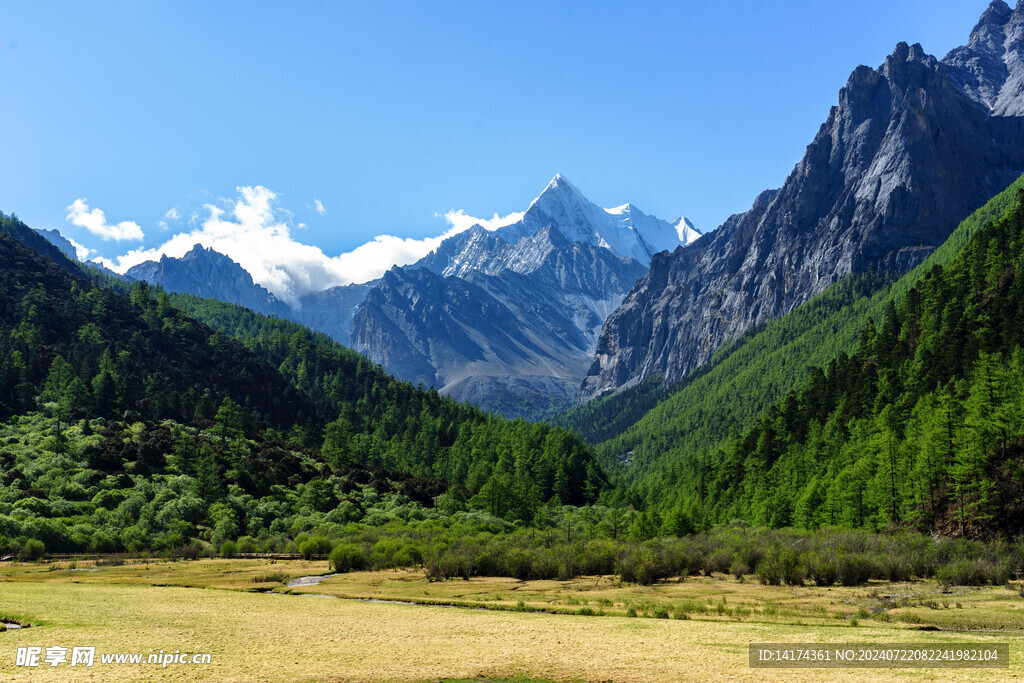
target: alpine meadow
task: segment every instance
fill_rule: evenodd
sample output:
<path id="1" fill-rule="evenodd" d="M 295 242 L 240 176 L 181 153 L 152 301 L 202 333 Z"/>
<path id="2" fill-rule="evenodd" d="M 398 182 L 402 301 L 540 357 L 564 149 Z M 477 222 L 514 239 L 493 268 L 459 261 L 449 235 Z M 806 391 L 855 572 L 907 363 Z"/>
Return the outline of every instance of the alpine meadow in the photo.
<path id="1" fill-rule="evenodd" d="M 11 105 L 0 117 L 9 147 L 0 176 L 0 677 L 14 681 L 122 680 L 503 682 L 773 680 L 1015 680 L 1024 670 L 1024 2 L 835 5 L 678 5 L 643 1 L 628 10 L 616 3 L 525 5 L 308 3 L 198 7 L 163 3 L 0 7 Z"/>

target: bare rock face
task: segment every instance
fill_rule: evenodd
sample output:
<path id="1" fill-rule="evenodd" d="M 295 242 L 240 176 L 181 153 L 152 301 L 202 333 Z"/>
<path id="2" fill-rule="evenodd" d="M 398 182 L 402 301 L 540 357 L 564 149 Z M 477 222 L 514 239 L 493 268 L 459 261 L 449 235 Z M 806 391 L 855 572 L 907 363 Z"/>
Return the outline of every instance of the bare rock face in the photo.
<path id="1" fill-rule="evenodd" d="M 850 273 L 872 270 L 902 272 L 917 264 L 946 239 L 961 220 L 1024 172 L 1024 9 L 1011 10 L 999 0 L 993 2 L 972 34 L 969 45 L 952 51 L 942 62 L 925 53 L 920 45 L 900 43 L 880 68 L 857 67 L 840 93 L 838 103 L 781 189 L 760 194 L 748 212 L 730 217 L 721 227 L 691 245 L 655 256 L 648 271 L 604 324 L 590 370 L 580 389 L 580 401 L 629 386 L 657 372 L 672 383 L 704 363 L 727 338 L 738 335 L 753 325 L 783 315 Z"/>
<path id="2" fill-rule="evenodd" d="M 437 388 L 447 395 L 511 416 L 529 415 L 573 400 L 590 361 L 601 323 L 645 269 L 635 259 L 617 256 L 606 248 L 569 240 L 552 226 L 511 243 L 478 226 L 453 238 L 414 267 L 396 267 L 389 271 L 357 310 L 352 325 L 352 345 L 398 377 Z"/>
<path id="3" fill-rule="evenodd" d="M 365 283 L 341 285 L 303 295 L 299 300 L 297 309 L 293 312 L 292 319 L 314 330 L 322 332 L 345 346 L 350 345 L 353 318 L 357 309 L 365 300 L 370 289 L 378 284 L 381 280 L 375 280 Z"/>
<path id="4" fill-rule="evenodd" d="M 197 244 L 181 258 L 162 257 L 157 261 L 147 261 L 132 267 L 126 273 L 126 278 L 159 285 L 168 291 L 215 299 L 224 302 L 240 305 L 262 314 L 285 318 L 291 318 L 289 307 L 265 288 L 255 283 L 249 273 L 231 258 L 216 251 Z"/>
<path id="5" fill-rule="evenodd" d="M 1024 4 L 1019 3 L 1016 9 L 1012 10 L 1001 0 L 995 0 L 987 9 L 972 32 L 968 44 L 953 50 L 942 61 L 948 66 L 951 79 L 963 90 L 966 95 L 982 104 L 997 116 L 1019 116 L 1024 114 L 1024 58 L 1021 51 L 1024 46 Z"/>

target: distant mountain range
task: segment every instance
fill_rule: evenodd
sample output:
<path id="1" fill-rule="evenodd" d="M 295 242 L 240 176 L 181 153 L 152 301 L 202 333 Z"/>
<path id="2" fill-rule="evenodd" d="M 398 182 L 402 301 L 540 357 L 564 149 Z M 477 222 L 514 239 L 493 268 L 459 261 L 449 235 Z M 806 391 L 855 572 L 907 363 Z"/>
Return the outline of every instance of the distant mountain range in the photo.
<path id="1" fill-rule="evenodd" d="M 601 324 L 645 270 L 653 255 L 701 236 L 684 218 L 671 223 L 646 215 L 629 204 L 607 210 L 594 204 L 560 174 L 554 178 L 518 221 L 492 231 L 477 226 L 444 241 L 435 251 L 413 265 L 390 271 L 354 315 L 351 344 L 396 375 L 439 388 L 446 394 L 512 416 L 536 416 L 572 402 L 587 370 Z"/>
<path id="2" fill-rule="evenodd" d="M 228 257 L 198 244 L 181 258 L 164 257 L 131 267 L 124 277 L 160 285 L 166 290 L 238 304 L 264 314 L 298 321 L 366 354 L 397 377 L 432 386 L 449 395 L 510 416 L 536 416 L 572 402 L 588 369 L 601 325 L 657 254 L 697 240 L 701 235 L 685 217 L 669 222 L 650 216 L 629 204 L 605 210 L 588 200 L 567 180 L 558 174 L 515 222 L 491 231 L 479 225 L 444 240 L 436 250 L 415 264 L 394 268 L 378 280 L 309 293 L 291 307 L 254 281 L 249 273 Z M 64 239 L 53 230 L 45 235 L 64 250 Z"/>

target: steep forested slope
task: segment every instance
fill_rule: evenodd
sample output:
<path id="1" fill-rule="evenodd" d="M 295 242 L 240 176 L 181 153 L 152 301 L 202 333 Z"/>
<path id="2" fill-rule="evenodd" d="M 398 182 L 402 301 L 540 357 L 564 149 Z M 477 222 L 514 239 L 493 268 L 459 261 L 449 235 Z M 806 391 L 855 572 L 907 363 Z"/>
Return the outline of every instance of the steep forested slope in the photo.
<path id="1" fill-rule="evenodd" d="M 749 428 L 767 409 L 806 380 L 810 367 L 823 367 L 841 352 L 852 353 L 868 320 L 880 320 L 889 299 L 900 300 L 933 266 L 948 264 L 974 235 L 1012 208 L 1024 181 L 1022 177 L 971 215 L 925 262 L 895 282 L 870 274 L 848 278 L 786 316 L 750 332 L 720 350 L 709 364 L 667 391 L 657 383 L 649 381 L 629 390 L 585 404 L 560 417 L 557 423 L 576 429 L 591 442 L 605 438 L 598 448 L 599 459 L 632 481 L 641 481 L 655 470 L 675 467 L 679 461 L 697 456 L 720 443 L 732 432 Z M 619 462 L 621 455 L 632 451 L 628 467 Z M 649 495 L 643 485 L 635 492 L 643 499 Z"/>
<path id="2" fill-rule="evenodd" d="M 973 535 L 997 532 L 1018 533 L 1024 528 L 1024 440 L 1024 277 L 1024 190 L 1015 191 L 1015 206 L 1002 218 L 978 230 L 946 265 L 929 267 L 901 298 L 890 297 L 879 325 L 865 325 L 853 354 L 839 354 L 824 371 L 813 368 L 802 390 L 788 394 L 752 427 L 713 452 L 678 459 L 644 484 L 647 491 L 669 490 L 684 507 L 705 509 L 709 522 L 741 518 L 768 525 L 812 527 L 826 523 L 874 528 L 904 524 L 924 530 Z"/>
<path id="3" fill-rule="evenodd" d="M 314 419 L 312 404 L 274 369 L 242 345 L 182 315 L 163 301 L 149 295 L 147 288 L 138 288 L 130 299 L 92 286 L 85 278 L 72 273 L 74 265 L 48 243 L 36 245 L 55 260 L 45 259 L 14 238 L 35 233 L 14 218 L 0 218 L 0 418 L 36 409 L 38 396 L 66 407 L 70 417 L 89 415 L 119 417 L 128 410 L 146 419 L 192 420 L 197 411 L 209 417 L 225 397 L 248 409 L 245 413 L 256 422 L 281 427 Z"/>
<path id="4" fill-rule="evenodd" d="M 608 484 L 589 447 L 574 435 L 547 425 L 505 420 L 393 379 L 361 356 L 299 326 L 223 303 L 168 295 L 143 283 L 95 282 L 45 243 L 32 241 L 29 229 L 14 218 L 0 219 L 0 411 L 5 422 L 0 429 L 0 550 L 25 548 L 29 539 L 42 540 L 51 551 L 169 549 L 200 541 L 221 542 L 247 533 L 277 547 L 312 526 L 424 513 L 440 502 L 446 515 L 473 507 L 497 517 L 531 523 L 544 505 L 592 503 Z M 187 315 L 175 303 L 209 319 L 222 333 Z M 41 249 L 47 259 L 11 235 Z"/>
<path id="5" fill-rule="evenodd" d="M 589 447 L 574 435 L 547 425 L 507 420 L 393 378 L 363 356 L 297 324 L 257 314 L 238 306 L 184 295 L 168 295 L 173 305 L 220 331 L 239 340 L 278 369 L 324 411 L 339 416 L 329 428 L 344 436 L 341 447 L 345 458 L 457 483 L 476 493 L 493 478 L 501 496 L 513 496 L 512 480 L 530 490 L 528 495 L 544 501 L 556 495 L 562 503 L 580 504 L 592 500 L 596 492 L 608 484 Z"/>

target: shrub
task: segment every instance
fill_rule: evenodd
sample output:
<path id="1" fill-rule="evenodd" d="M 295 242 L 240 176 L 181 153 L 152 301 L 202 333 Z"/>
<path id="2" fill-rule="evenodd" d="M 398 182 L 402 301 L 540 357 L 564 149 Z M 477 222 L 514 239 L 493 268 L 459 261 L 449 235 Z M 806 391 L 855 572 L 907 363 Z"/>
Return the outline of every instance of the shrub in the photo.
<path id="1" fill-rule="evenodd" d="M 316 536 L 302 541 L 299 545 L 298 550 L 304 559 L 311 560 L 314 556 L 323 555 L 329 555 L 332 549 L 332 544 L 330 540 L 322 536 Z"/>
<path id="2" fill-rule="evenodd" d="M 749 567 L 755 567 L 761 562 L 765 555 L 763 549 L 759 546 L 748 542 L 741 547 L 737 552 L 737 556 Z"/>
<path id="3" fill-rule="evenodd" d="M 876 564 L 869 556 L 860 554 L 844 554 L 839 557 L 837 566 L 838 574 L 838 580 L 842 586 L 855 586 L 864 584 L 878 572 Z"/>
<path id="4" fill-rule="evenodd" d="M 938 568 L 935 574 L 938 581 L 945 586 L 973 586 L 990 584 L 995 585 L 1005 584 L 1009 580 L 1010 574 L 1009 569 L 1005 563 L 982 559 L 965 560 L 956 561 Z"/>
<path id="5" fill-rule="evenodd" d="M 334 547 L 330 554 L 329 559 L 330 565 L 335 572 L 340 573 L 363 570 L 367 565 L 367 560 L 365 552 L 361 547 L 354 544 L 342 543 Z"/>
<path id="6" fill-rule="evenodd" d="M 817 586 L 825 587 L 834 585 L 839 580 L 839 570 L 837 558 L 833 553 L 821 551 L 809 554 L 807 559 L 808 573 Z"/>
<path id="7" fill-rule="evenodd" d="M 43 543 L 37 539 L 29 539 L 24 545 L 18 553 L 18 559 L 21 561 L 28 561 L 33 562 L 41 560 L 45 553 L 45 547 Z"/>
<path id="8" fill-rule="evenodd" d="M 97 530 L 93 534 L 90 541 L 90 548 L 93 552 L 102 553 L 107 553 L 117 551 L 117 546 L 116 541 L 108 534 L 101 530 Z"/>
<path id="9" fill-rule="evenodd" d="M 585 546 L 582 559 L 582 572 L 587 575 L 607 575 L 615 572 L 615 547 L 611 542 L 604 540 L 592 540 Z"/>
<path id="10" fill-rule="evenodd" d="M 677 564 L 678 568 L 678 572 L 679 576 L 695 575 L 699 574 L 705 565 L 705 560 L 703 555 L 696 549 L 688 549 L 682 553 Z"/>
<path id="11" fill-rule="evenodd" d="M 237 545 L 234 541 L 228 540 L 223 543 L 220 548 L 220 556 L 223 558 L 234 558 L 237 553 Z"/>
<path id="12" fill-rule="evenodd" d="M 742 559 L 738 558 L 732 562 L 729 571 L 738 581 L 743 581 L 745 575 L 750 573 L 750 568 Z"/>
<path id="13" fill-rule="evenodd" d="M 901 582 L 910 580 L 911 573 L 911 569 L 910 565 L 905 558 L 894 553 L 884 553 L 879 563 L 881 574 L 891 582 Z"/>
<path id="14" fill-rule="evenodd" d="M 407 567 L 422 564 L 422 555 L 418 547 L 411 545 L 405 545 L 392 556 L 392 561 L 395 567 Z"/>
<path id="15" fill-rule="evenodd" d="M 661 555 L 650 546 L 636 546 L 624 552 L 619 561 L 618 571 L 621 581 L 646 585 L 651 585 L 658 581 L 671 575 L 672 571 Z"/>
<path id="16" fill-rule="evenodd" d="M 237 543 L 239 553 L 252 553 L 256 552 L 256 540 L 251 536 L 242 536 Z"/>
<path id="17" fill-rule="evenodd" d="M 545 580 L 560 578 L 559 571 L 559 562 L 552 552 L 547 550 L 542 550 L 532 554 L 531 572 L 534 578 Z M 467 576 L 463 577 L 468 579 L 469 569 L 466 569 Z M 469 563 L 467 557 L 467 565 L 471 567 L 471 563 Z M 463 574 L 459 572 L 460 577 Z M 568 575 L 568 567 L 566 570 Z"/>
<path id="18" fill-rule="evenodd" d="M 458 577 L 468 581 L 473 569 L 472 560 L 467 552 L 450 550 L 442 553 L 426 562 L 426 577 L 432 581 L 445 580 Z"/>
<path id="19" fill-rule="evenodd" d="M 794 551 L 773 546 L 765 556 L 757 568 L 756 573 L 761 583 L 765 585 L 780 585 L 784 582 L 790 585 L 803 585 L 806 576 L 806 572 L 798 556 Z"/>
<path id="20" fill-rule="evenodd" d="M 714 552 L 708 556 L 705 566 L 705 574 L 710 577 L 714 572 L 721 573 L 728 573 L 730 569 L 732 558 L 732 553 L 723 549 Z"/>
<path id="21" fill-rule="evenodd" d="M 172 551 L 172 557 L 178 557 L 189 560 L 195 560 L 200 556 L 202 549 L 198 544 L 194 543 L 178 548 Z"/>

